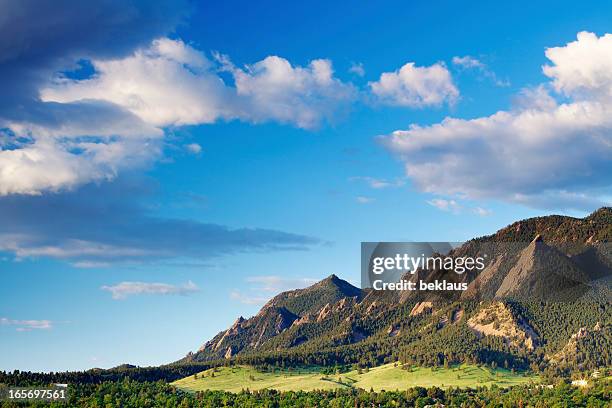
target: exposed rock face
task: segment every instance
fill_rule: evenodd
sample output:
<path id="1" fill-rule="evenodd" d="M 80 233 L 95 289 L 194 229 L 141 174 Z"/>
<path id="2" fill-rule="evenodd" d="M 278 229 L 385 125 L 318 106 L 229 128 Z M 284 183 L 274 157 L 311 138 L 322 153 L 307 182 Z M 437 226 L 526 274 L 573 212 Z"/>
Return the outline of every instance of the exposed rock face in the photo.
<path id="1" fill-rule="evenodd" d="M 319 322 L 325 319 L 329 314 L 332 310 L 330 304 L 328 303 L 320 310 L 317 316 L 316 321 Z"/>
<path id="2" fill-rule="evenodd" d="M 396 337 L 399 333 L 400 335 L 400 328 L 396 325 L 391 325 L 387 330 L 387 335 L 391 337 Z"/>
<path id="3" fill-rule="evenodd" d="M 463 308 L 453 309 L 451 316 L 451 323 L 454 324 L 458 323 L 462 318 L 464 314 L 464 312 Z"/>
<path id="4" fill-rule="evenodd" d="M 467 323 L 470 328 L 480 336 L 496 336 L 501 337 L 509 344 L 519 348 L 526 348 L 533 351 L 538 341 L 538 337 L 534 330 L 526 323 L 515 318 L 507 307 L 501 302 L 496 302 L 491 305 L 482 309 L 475 315 L 469 319 Z"/>
<path id="5" fill-rule="evenodd" d="M 545 244 L 539 234 L 521 253 L 516 263 L 510 270 L 499 287 L 495 295 L 496 299 L 509 297 L 530 299 L 537 298 L 541 299 L 570 300 L 565 296 L 575 296 L 579 297 L 588 290 L 587 284 L 590 280 L 588 276 L 572 262 L 570 258 L 556 249 Z"/>
<path id="6" fill-rule="evenodd" d="M 432 302 L 418 302 L 412 309 L 410 313 L 410 316 L 417 316 L 424 312 L 428 310 L 432 310 L 433 306 Z"/>

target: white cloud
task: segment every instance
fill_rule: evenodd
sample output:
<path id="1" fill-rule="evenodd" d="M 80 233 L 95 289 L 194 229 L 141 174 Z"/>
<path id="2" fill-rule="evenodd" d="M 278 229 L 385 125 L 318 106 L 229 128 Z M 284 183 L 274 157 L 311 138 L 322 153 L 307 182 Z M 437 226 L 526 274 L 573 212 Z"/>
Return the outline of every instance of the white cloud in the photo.
<path id="1" fill-rule="evenodd" d="M 375 200 L 374 198 L 366 196 L 357 196 L 355 200 L 356 200 L 357 203 L 362 204 L 368 204 L 374 202 Z"/>
<path id="2" fill-rule="evenodd" d="M 0 325 L 9 326 L 14 326 L 16 331 L 46 330 L 53 328 L 51 320 L 17 320 L 9 319 L 4 317 L 0 319 Z"/>
<path id="3" fill-rule="evenodd" d="M 453 82 L 451 74 L 443 63 L 437 63 L 427 67 L 419 67 L 411 62 L 406 64 L 396 71 L 383 73 L 378 81 L 369 83 L 372 92 L 382 104 L 420 108 L 430 106 L 439 106 L 445 103 L 451 105 L 455 103 L 459 97 L 459 91 Z"/>
<path id="4" fill-rule="evenodd" d="M 202 151 L 202 146 L 196 143 L 191 143 L 193 144 L 187 144 L 185 147 L 188 152 L 192 154 L 197 155 L 201 153 Z"/>
<path id="5" fill-rule="evenodd" d="M 405 162 L 406 174 L 421 191 L 450 196 L 460 196 L 472 199 L 491 198 L 530 205 L 534 207 L 589 210 L 604 203 L 605 192 L 610 190 L 612 169 L 612 88 L 612 36 L 596 37 L 592 34 L 580 33 L 576 41 L 564 47 L 548 49 L 546 53 L 553 65 L 543 67 L 545 74 L 552 78 L 555 89 L 573 98 L 569 103 L 557 104 L 540 88 L 528 97 L 529 103 L 523 103 L 513 110 L 498 112 L 490 116 L 470 120 L 449 118 L 440 123 L 429 126 L 412 125 L 408 130 L 399 130 L 381 138 L 388 148 L 399 155 Z"/>
<path id="6" fill-rule="evenodd" d="M 382 179 L 366 176 L 356 176 L 349 179 L 351 181 L 362 181 L 366 183 L 370 187 L 374 189 L 397 188 L 402 186 L 405 184 L 404 180 L 398 179 L 394 180 L 390 180 Z"/>
<path id="7" fill-rule="evenodd" d="M 213 123 L 220 119 L 240 119 L 253 122 L 276 121 L 304 128 L 318 127 L 324 119 L 331 120 L 334 113 L 343 105 L 354 98 L 355 94 L 353 87 L 334 78 L 331 61 L 322 59 L 313 60 L 307 67 L 292 66 L 286 59 L 276 56 L 270 56 L 243 69 L 235 67 L 227 56 L 215 54 L 215 61 L 209 61 L 203 53 L 180 41 L 163 38 L 154 41 L 150 48 L 139 50 L 129 57 L 121 59 L 92 61 L 97 74 L 93 78 L 84 80 L 59 79 L 55 84 L 41 91 L 41 97 L 44 101 L 67 102 L 89 99 L 104 100 L 118 104 L 152 125 L 159 126 Z M 218 74 L 218 70 L 229 71 L 234 78 L 234 87 L 226 85 Z"/>
<path id="8" fill-rule="evenodd" d="M 227 57 L 221 57 L 226 70 L 230 71 L 234 78 L 239 107 L 243 110 L 236 115 L 251 121 L 258 122 L 273 120 L 283 123 L 291 123 L 302 128 L 315 128 L 324 120 L 332 120 L 335 115 L 357 96 L 353 86 L 342 82 L 334 77 L 331 61 L 324 59 L 313 60 L 307 67 L 292 66 L 286 59 L 276 56 L 269 56 L 263 60 L 242 69 L 233 66 Z"/>
<path id="9" fill-rule="evenodd" d="M 102 286 L 101 289 L 111 293 L 113 299 L 120 300 L 125 299 L 130 296 L 143 294 L 158 295 L 188 295 L 199 291 L 199 288 L 193 282 L 189 281 L 188 283 L 180 286 L 164 283 L 131 282 L 122 282 L 118 284 L 110 286 Z"/>
<path id="10" fill-rule="evenodd" d="M 5 138 L 0 146 L 0 195 L 17 194 L 38 194 L 44 191 L 57 191 L 61 189 L 69 189 L 87 182 L 113 179 L 119 171 L 136 167 L 141 167 L 160 155 L 160 140 L 163 135 L 161 130 L 147 124 L 129 113 L 109 104 L 86 101 L 76 104 L 57 105 L 52 120 L 43 118 L 19 121 L 0 121 L 0 128 L 5 127 L 11 135 L 11 140 L 26 140 L 22 143 L 11 143 Z"/>
<path id="11" fill-rule="evenodd" d="M 38 106 L 28 115 L 21 114 L 11 119 L 0 118 L 0 194 L 34 194 L 72 188 L 93 181 L 112 180 L 122 170 L 144 167 L 162 155 L 164 127 L 215 123 L 219 120 L 242 120 L 254 123 L 274 121 L 308 129 L 316 128 L 345 110 L 356 97 L 357 92 L 352 85 L 344 83 L 334 77 L 331 61 L 322 59 L 312 60 L 307 67 L 294 66 L 284 58 L 271 56 L 244 68 L 234 67 L 226 56 L 210 61 L 202 52 L 179 40 L 161 38 L 123 58 L 91 60 L 95 74 L 85 79 L 72 79 L 61 76 L 40 88 Z M 234 80 L 234 86 L 227 85 L 218 73 L 229 70 Z M 195 143 L 186 148 L 193 153 L 198 149 Z"/>
<path id="12" fill-rule="evenodd" d="M 543 70 L 544 74 L 551 78 L 553 87 L 559 92 L 579 100 L 602 100 L 609 104 L 612 96 L 612 34 L 606 34 L 600 37 L 588 32 L 580 32 L 577 36 L 577 40 L 562 47 L 548 48 L 545 53 L 547 58 L 551 61 L 553 65 L 544 65 Z"/>
<path id="13" fill-rule="evenodd" d="M 228 118 L 232 116 L 232 92 L 211 69 L 212 65 L 202 53 L 181 41 L 163 38 L 153 41 L 151 47 L 137 50 L 134 54 L 122 59 L 92 61 L 96 73 L 91 79 L 75 80 L 60 78 L 53 85 L 41 90 L 41 100 L 64 103 L 90 99 L 108 101 L 123 107 L 146 122 L 155 126 L 188 125 L 212 123 L 221 118 Z"/>
<path id="14" fill-rule="evenodd" d="M 353 62 L 350 67 L 349 70 L 349 72 L 356 75 L 360 77 L 363 77 L 365 74 L 365 70 L 363 64 L 364 63 L 357 63 Z"/>

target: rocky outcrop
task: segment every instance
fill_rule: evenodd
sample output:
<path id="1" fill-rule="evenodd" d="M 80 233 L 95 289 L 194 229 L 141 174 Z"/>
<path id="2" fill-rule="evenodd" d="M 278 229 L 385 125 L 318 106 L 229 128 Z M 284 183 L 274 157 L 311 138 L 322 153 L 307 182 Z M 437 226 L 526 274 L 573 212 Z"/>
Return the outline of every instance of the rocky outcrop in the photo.
<path id="1" fill-rule="evenodd" d="M 417 316 L 426 311 L 432 310 L 433 306 L 432 302 L 424 301 L 426 302 L 418 302 L 412 309 L 410 313 L 410 316 Z"/>
<path id="2" fill-rule="evenodd" d="M 518 348 L 525 348 L 529 350 L 534 350 L 538 343 L 538 336 L 532 328 L 527 323 L 516 318 L 512 314 L 509 308 L 505 306 L 503 302 L 496 302 L 488 306 L 483 308 L 467 321 L 467 325 L 479 336 L 495 336 L 503 338 L 509 344 Z"/>

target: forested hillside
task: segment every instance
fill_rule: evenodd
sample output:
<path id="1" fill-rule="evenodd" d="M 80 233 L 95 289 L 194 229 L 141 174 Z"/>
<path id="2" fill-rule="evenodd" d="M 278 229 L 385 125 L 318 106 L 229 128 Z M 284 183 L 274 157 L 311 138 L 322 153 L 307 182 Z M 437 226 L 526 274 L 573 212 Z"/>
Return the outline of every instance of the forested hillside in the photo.
<path id="1" fill-rule="evenodd" d="M 468 279 L 468 290 L 453 297 L 384 291 L 362 290 L 333 275 L 308 288 L 282 293 L 270 300 L 257 315 L 249 319 L 240 318 L 227 330 L 219 334 L 181 361 L 185 363 L 228 359 L 240 363 L 268 366 L 287 366 L 303 364 L 331 365 L 336 364 L 370 367 L 393 361 L 430 366 L 460 363 L 480 363 L 507 368 L 555 371 L 587 370 L 612 365 L 610 328 L 612 321 L 610 282 L 612 259 L 610 248 L 612 209 L 603 208 L 582 219 L 559 216 L 540 217 L 517 222 L 491 235 L 472 240 L 451 252 L 451 256 L 475 255 L 486 251 L 490 256 L 485 269 L 479 274 L 464 274 L 458 279 Z M 444 271 L 420 271 L 414 276 L 428 281 L 438 277 Z"/>

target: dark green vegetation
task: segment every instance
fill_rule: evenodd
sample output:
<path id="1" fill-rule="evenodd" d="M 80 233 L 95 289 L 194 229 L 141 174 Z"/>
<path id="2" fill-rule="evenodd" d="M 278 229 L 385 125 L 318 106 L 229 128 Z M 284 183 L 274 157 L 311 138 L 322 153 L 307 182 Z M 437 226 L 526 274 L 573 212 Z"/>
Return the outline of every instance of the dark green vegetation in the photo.
<path id="1" fill-rule="evenodd" d="M 272 390 L 232 393 L 220 391 L 206 391 L 193 394 L 185 393 L 163 382 L 139 382 L 126 380 L 115 382 L 106 382 L 99 384 L 89 384 L 75 385 L 71 388 L 72 395 L 67 403 L 37 403 L 30 406 L 51 407 L 120 407 L 129 408 L 152 407 L 313 407 L 423 407 L 434 404 L 456 407 L 608 407 L 612 396 L 609 384 L 601 380 L 588 389 L 580 389 L 561 382 L 552 388 L 547 388 L 528 386 L 519 386 L 508 389 L 494 388 L 459 389 L 423 388 L 417 387 L 402 391 L 370 392 L 356 389 L 302 392 L 279 392 Z M 24 406 L 12 402 L 0 402 L 2 408 Z"/>
<path id="2" fill-rule="evenodd" d="M 441 403 L 471 406 L 517 406 L 520 400 L 526 405 L 557 406 L 599 406 L 609 399 L 610 383 L 591 378 L 594 372 L 606 373 L 612 365 L 612 306 L 610 288 L 612 272 L 612 208 L 603 208 L 583 219 L 559 216 L 541 217 L 517 222 L 489 236 L 475 239 L 450 253 L 453 257 L 489 254 L 486 268 L 478 274 L 471 272 L 456 276 L 457 281 L 468 283 L 468 290 L 462 293 L 379 292 L 359 289 L 333 275 L 308 288 L 282 293 L 270 300 L 257 315 L 248 319 L 240 318 L 230 327 L 178 362 L 166 366 L 145 368 L 122 366 L 113 369 L 71 373 L 0 373 L 0 383 L 12 385 L 44 385 L 56 382 L 74 384 L 77 390 L 72 406 L 137 406 L 148 398 L 146 406 L 217 406 L 227 404 L 237 406 L 329 406 L 353 406 L 380 405 Z M 357 376 L 351 386 L 327 387 L 339 390 L 283 393 L 268 391 L 232 394 L 220 391 L 186 394 L 167 384 L 210 369 L 235 370 L 239 366 L 248 366 L 260 373 L 271 373 L 317 366 L 330 371 L 324 375 L 343 375 L 378 370 L 385 364 L 401 368 L 425 367 L 443 372 L 459 364 L 466 364 L 495 372 L 501 370 L 510 377 L 524 373 L 542 376 L 544 385 L 556 383 L 562 379 L 589 378 L 589 388 L 582 390 L 561 385 L 552 390 L 535 386 L 514 386 L 509 390 L 444 390 L 415 388 L 401 392 L 367 393 L 358 389 L 368 389 L 365 375 L 361 388 Z M 442 271 L 419 271 L 408 279 L 431 280 L 444 276 Z M 394 383 L 398 389 L 406 389 L 420 383 L 402 380 Z M 407 373 L 393 372 L 391 378 L 411 378 Z M 312 391 L 320 378 L 307 378 Z M 267 388 L 294 389 L 281 383 Z M 374 384 L 381 390 L 390 377 Z M 239 390 L 234 385 L 224 389 Z M 472 384 L 457 383 L 463 388 Z"/>

